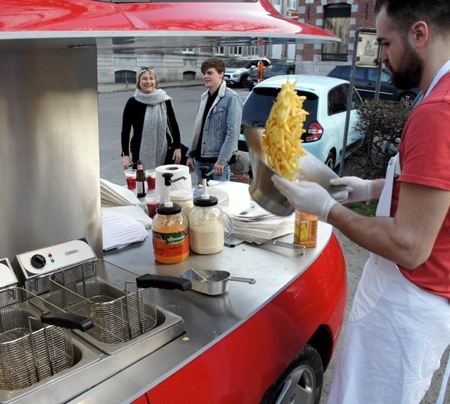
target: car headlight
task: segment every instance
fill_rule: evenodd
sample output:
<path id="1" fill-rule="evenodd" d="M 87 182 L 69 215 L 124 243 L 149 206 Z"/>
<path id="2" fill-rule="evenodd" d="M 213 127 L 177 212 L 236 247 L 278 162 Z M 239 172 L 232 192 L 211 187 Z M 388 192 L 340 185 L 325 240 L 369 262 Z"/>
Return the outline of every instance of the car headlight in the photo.
<path id="1" fill-rule="evenodd" d="M 235 78 L 236 78 L 240 76 L 240 74 L 236 73 L 235 73 L 231 76 Z"/>

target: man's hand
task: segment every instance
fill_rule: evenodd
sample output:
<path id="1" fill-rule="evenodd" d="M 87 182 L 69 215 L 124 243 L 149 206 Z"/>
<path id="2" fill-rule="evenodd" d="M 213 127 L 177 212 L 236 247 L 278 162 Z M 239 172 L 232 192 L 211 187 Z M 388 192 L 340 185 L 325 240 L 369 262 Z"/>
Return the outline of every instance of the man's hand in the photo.
<path id="1" fill-rule="evenodd" d="M 318 216 L 320 220 L 326 222 L 328 214 L 333 205 L 337 203 L 323 187 L 314 182 L 302 181 L 294 183 L 278 175 L 274 175 L 272 178 L 273 183 L 280 192 L 286 196 L 290 203 L 294 206 L 296 210 Z"/>
<path id="2" fill-rule="evenodd" d="M 195 167 L 194 158 L 190 157 L 189 156 L 186 162 L 186 164 L 189 168 L 191 173 L 195 171 Z"/>
<path id="3" fill-rule="evenodd" d="M 369 202 L 373 197 L 373 183 L 369 180 L 365 180 L 358 177 L 352 176 L 333 179 L 329 180 L 332 186 L 346 186 L 348 192 L 348 196 L 346 200 L 342 201 L 342 203 L 355 202 Z"/>
<path id="4" fill-rule="evenodd" d="M 224 171 L 225 165 L 219 164 L 221 163 L 216 162 L 214 165 L 214 174 L 218 176 L 222 176 L 224 173 Z"/>

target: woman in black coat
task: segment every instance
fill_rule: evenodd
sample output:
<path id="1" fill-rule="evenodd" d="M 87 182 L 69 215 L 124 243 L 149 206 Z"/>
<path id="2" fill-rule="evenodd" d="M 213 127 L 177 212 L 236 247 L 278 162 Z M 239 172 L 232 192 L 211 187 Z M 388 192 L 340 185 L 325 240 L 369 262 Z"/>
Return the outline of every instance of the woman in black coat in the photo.
<path id="1" fill-rule="evenodd" d="M 179 127 L 175 115 L 171 99 L 164 90 L 156 88 L 156 73 L 153 68 L 143 68 L 138 72 L 135 94 L 126 103 L 123 114 L 121 138 L 122 150 L 122 162 L 125 169 L 141 160 L 145 169 L 152 169 L 165 164 L 169 161 L 178 165 L 181 161 L 181 144 Z"/>

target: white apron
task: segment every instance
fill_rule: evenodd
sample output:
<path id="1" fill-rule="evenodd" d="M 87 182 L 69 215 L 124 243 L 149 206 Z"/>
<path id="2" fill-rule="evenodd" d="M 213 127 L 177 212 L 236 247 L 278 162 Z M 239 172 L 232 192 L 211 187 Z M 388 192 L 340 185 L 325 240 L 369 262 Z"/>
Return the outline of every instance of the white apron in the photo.
<path id="1" fill-rule="evenodd" d="M 434 371 L 439 368 L 441 355 L 450 343 L 450 305 L 447 299 L 425 292 L 407 280 L 401 273 L 396 264 L 372 253 L 366 264 L 355 295 L 334 373 L 328 404 L 418 404 L 428 389 Z M 391 159 L 387 171 L 385 184 L 377 209 L 377 216 L 389 216 L 394 176 L 395 172 L 399 173 L 398 155 Z"/>

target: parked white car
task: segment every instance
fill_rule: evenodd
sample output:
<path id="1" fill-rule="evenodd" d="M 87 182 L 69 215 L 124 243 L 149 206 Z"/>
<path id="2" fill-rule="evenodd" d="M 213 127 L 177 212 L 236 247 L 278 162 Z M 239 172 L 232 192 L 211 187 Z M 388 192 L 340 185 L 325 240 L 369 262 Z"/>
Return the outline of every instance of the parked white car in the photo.
<path id="1" fill-rule="evenodd" d="M 350 86 L 348 81 L 324 76 L 306 75 L 283 75 L 270 78 L 257 84 L 244 102 L 242 123 L 247 126 L 265 126 L 271 109 L 282 86 L 288 80 L 293 81 L 297 80 L 296 90 L 299 95 L 306 97 L 302 107 L 309 113 L 303 127 L 306 131 L 302 137 L 302 146 L 334 170 L 341 163 L 347 107 L 347 100 Z M 362 102 L 358 92 L 354 89 L 351 106 L 349 121 L 346 151 L 347 156 L 357 147 L 361 144 L 364 137 L 363 133 L 355 128 L 358 118 L 356 104 Z M 241 136 L 239 149 L 246 150 L 245 138 Z"/>

